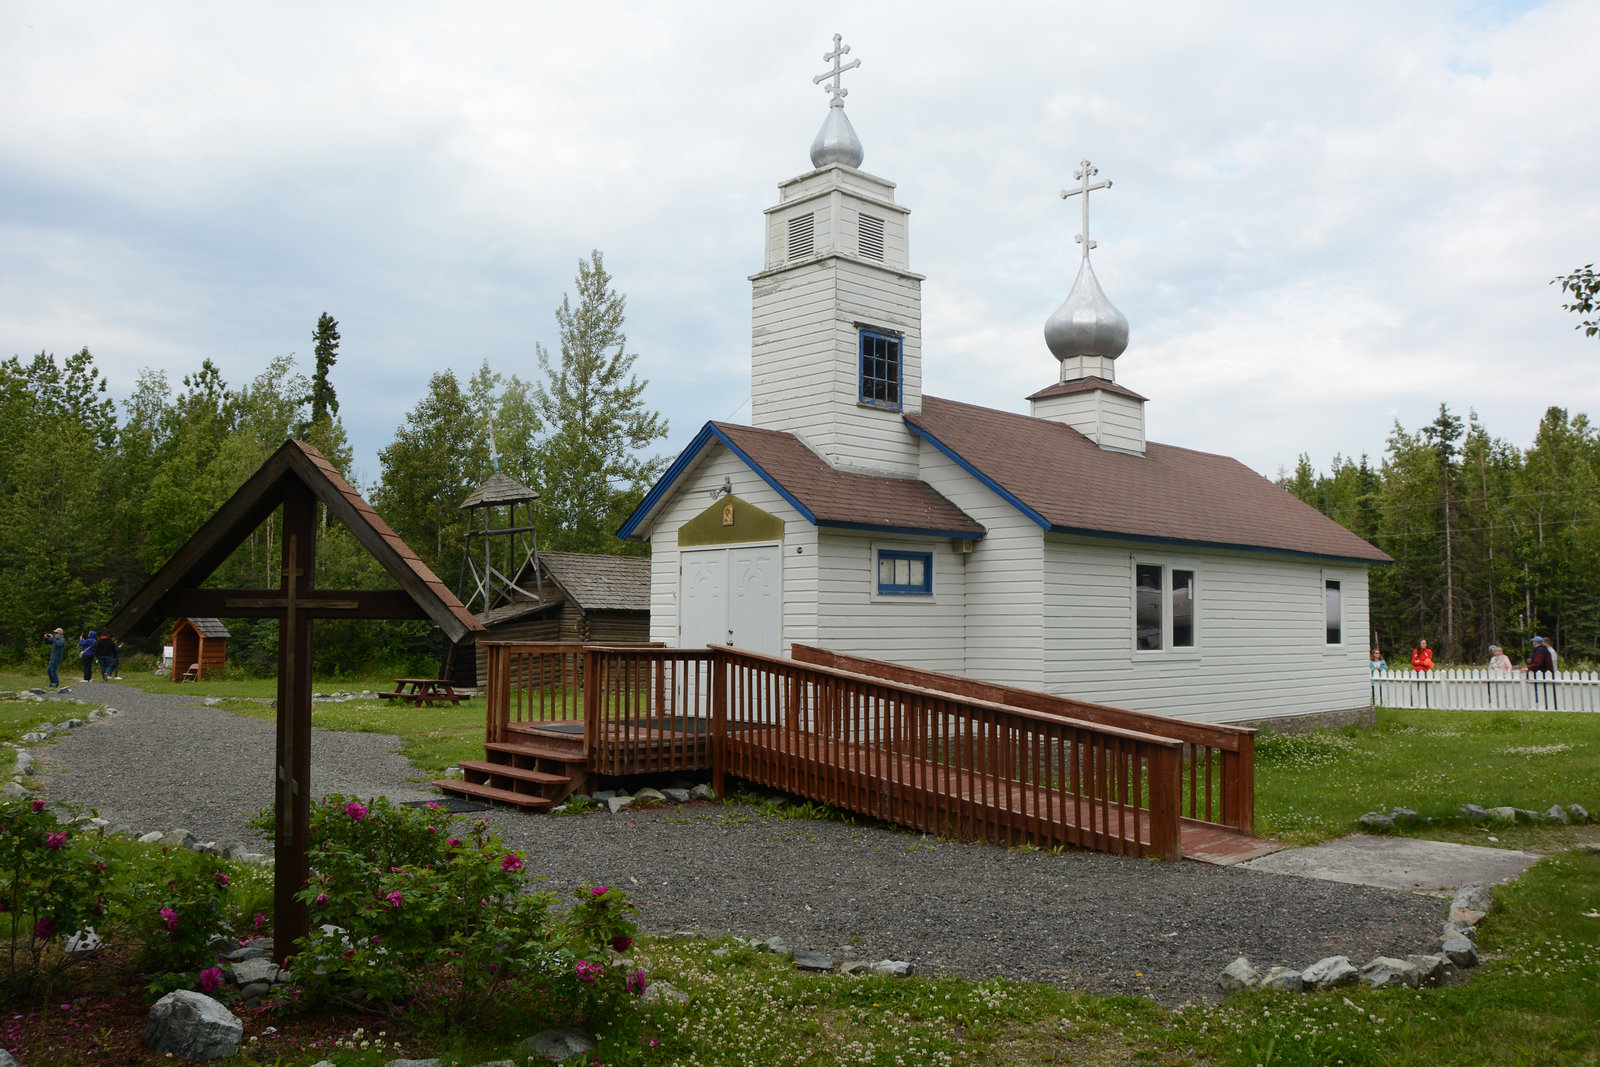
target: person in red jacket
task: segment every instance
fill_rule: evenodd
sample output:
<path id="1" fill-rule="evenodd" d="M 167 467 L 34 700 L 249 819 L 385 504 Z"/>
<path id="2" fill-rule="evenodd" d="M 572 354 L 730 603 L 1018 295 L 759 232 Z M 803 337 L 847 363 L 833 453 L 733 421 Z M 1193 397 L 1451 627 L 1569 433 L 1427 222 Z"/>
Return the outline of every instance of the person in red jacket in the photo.
<path id="1" fill-rule="evenodd" d="M 1433 652 L 1428 646 L 1426 639 L 1420 639 L 1418 647 L 1411 652 L 1411 663 L 1414 671 L 1431 671 L 1434 665 Z"/>

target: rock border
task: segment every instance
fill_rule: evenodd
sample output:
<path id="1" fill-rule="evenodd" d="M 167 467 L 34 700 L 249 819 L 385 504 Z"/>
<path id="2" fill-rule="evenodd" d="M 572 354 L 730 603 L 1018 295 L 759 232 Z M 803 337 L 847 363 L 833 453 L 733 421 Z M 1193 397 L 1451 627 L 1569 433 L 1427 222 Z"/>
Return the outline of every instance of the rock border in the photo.
<path id="1" fill-rule="evenodd" d="M 1463 885 L 1453 897 L 1447 921 L 1442 926 L 1440 952 L 1432 954 L 1409 954 L 1404 957 L 1377 956 L 1358 969 L 1346 956 L 1328 956 L 1301 970 L 1275 965 L 1264 973 L 1242 955 L 1227 966 L 1220 975 L 1217 983 L 1224 993 L 1259 988 L 1298 992 L 1364 983 L 1371 989 L 1400 984 L 1412 988 L 1436 985 L 1457 971 L 1476 967 L 1481 960 L 1476 945 L 1476 925 L 1494 908 L 1491 890 L 1480 882 Z"/>
<path id="2" fill-rule="evenodd" d="M 1595 817 L 1581 804 L 1553 805 L 1543 812 L 1509 806 L 1485 807 L 1469 802 L 1463 805 L 1454 817 L 1423 817 L 1410 808 L 1393 807 L 1387 815 L 1377 811 L 1370 811 L 1357 818 L 1358 825 L 1367 831 L 1382 832 L 1401 827 L 1461 824 L 1510 826 L 1519 823 L 1537 825 L 1573 825 L 1595 821 Z"/>

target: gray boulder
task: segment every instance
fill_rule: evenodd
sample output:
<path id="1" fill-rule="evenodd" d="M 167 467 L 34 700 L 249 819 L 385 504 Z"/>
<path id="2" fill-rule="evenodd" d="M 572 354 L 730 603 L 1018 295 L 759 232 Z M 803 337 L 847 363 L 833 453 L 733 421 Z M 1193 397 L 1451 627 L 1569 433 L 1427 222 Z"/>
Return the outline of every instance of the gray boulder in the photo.
<path id="1" fill-rule="evenodd" d="M 1586 808 L 1578 804 L 1568 804 L 1567 811 L 1572 822 L 1577 823 L 1585 823 L 1590 821 L 1590 815 Z"/>
<path id="2" fill-rule="evenodd" d="M 775 936 L 768 939 L 764 942 L 765 949 L 781 957 L 792 957 L 793 951 L 782 937 Z"/>
<path id="3" fill-rule="evenodd" d="M 1477 932 L 1475 925 L 1469 923 L 1453 921 L 1448 921 L 1443 925 L 1441 941 L 1446 941 L 1455 938 L 1464 938 L 1476 942 Z"/>
<path id="4" fill-rule="evenodd" d="M 634 792 L 634 799 L 641 801 L 665 801 L 667 798 L 661 791 L 650 787 L 645 787 Z"/>
<path id="5" fill-rule="evenodd" d="M 1442 955 L 1413 955 L 1406 956 L 1406 961 L 1416 968 L 1421 982 L 1427 985 L 1434 985 L 1438 983 L 1447 975 L 1450 964 L 1448 958 Z"/>
<path id="6" fill-rule="evenodd" d="M 618 795 L 617 790 L 597 790 L 592 795 L 594 800 L 598 802 L 606 802 Z"/>
<path id="7" fill-rule="evenodd" d="M 1487 809 L 1489 821 L 1502 824 L 1508 824 L 1516 821 L 1517 809 L 1509 806 L 1499 806 Z"/>
<path id="8" fill-rule="evenodd" d="M 1303 991 L 1305 983 L 1301 972 L 1295 969 L 1281 966 L 1273 966 L 1261 983 L 1264 988 L 1297 993 Z"/>
<path id="9" fill-rule="evenodd" d="M 823 973 L 831 973 L 835 968 L 835 961 L 829 956 L 806 949 L 796 949 L 793 954 L 794 964 L 798 970 Z"/>
<path id="10" fill-rule="evenodd" d="M 1587 842 L 1578 844 L 1577 849 L 1580 853 L 1587 854 L 1600 854 L 1600 843 Z"/>
<path id="11" fill-rule="evenodd" d="M 1362 815 L 1358 820 L 1359 825 L 1369 830 L 1387 830 L 1394 828 L 1394 820 L 1387 816 L 1377 812 L 1369 812 Z"/>
<path id="12" fill-rule="evenodd" d="M 1543 817 L 1546 822 L 1564 825 L 1570 824 L 1571 820 L 1568 810 L 1558 805 L 1552 805 L 1547 811 L 1543 813 Z"/>
<path id="13" fill-rule="evenodd" d="M 1442 953 L 1449 959 L 1451 963 L 1459 967 L 1468 968 L 1476 966 L 1479 961 L 1479 957 L 1476 947 L 1473 942 L 1465 938 L 1454 938 L 1444 942 L 1441 947 Z"/>
<path id="14" fill-rule="evenodd" d="M 35 761 L 31 754 L 24 750 L 19 749 L 15 753 L 15 773 L 24 776 L 30 775 L 35 767 Z"/>
<path id="15" fill-rule="evenodd" d="M 1392 985 L 1401 984 L 1415 988 L 1421 985 L 1421 976 L 1417 967 L 1405 959 L 1379 956 L 1368 962 L 1361 970 L 1361 978 L 1369 987 L 1376 988 Z"/>
<path id="16" fill-rule="evenodd" d="M 279 968 L 276 962 L 265 958 L 254 958 L 231 963 L 230 972 L 233 981 L 241 987 L 259 982 L 273 983 L 279 981 Z"/>
<path id="17" fill-rule="evenodd" d="M 142 835 L 137 838 L 138 843 L 145 844 L 154 844 L 161 841 L 164 836 L 164 832 L 160 831 L 152 831 Z"/>
<path id="18" fill-rule="evenodd" d="M 540 1056 L 552 1062 L 563 1062 L 571 1058 L 591 1052 L 595 1047 L 595 1041 L 589 1034 L 575 1028 L 565 1027 L 541 1032 L 525 1039 L 516 1046 L 518 1050 Z"/>
<path id="19" fill-rule="evenodd" d="M 9 799 L 28 799 L 34 794 L 25 787 L 14 781 L 7 781 L 0 789 L 0 794 Z"/>
<path id="20" fill-rule="evenodd" d="M 1415 825 L 1419 820 L 1419 814 L 1414 810 L 1406 808 L 1396 807 L 1390 811 L 1390 817 L 1396 825 L 1405 826 Z"/>
<path id="21" fill-rule="evenodd" d="M 860 973 L 870 973 L 871 963 L 865 960 L 848 960 L 841 964 L 838 972 L 843 975 L 852 975 Z"/>
<path id="22" fill-rule="evenodd" d="M 690 999 L 689 995 L 679 990 L 668 982 L 661 981 L 648 984 L 641 998 L 645 1003 L 667 1003 L 680 1005 L 688 1003 Z"/>
<path id="23" fill-rule="evenodd" d="M 1475 925 L 1493 908 L 1493 900 L 1491 891 L 1480 883 L 1468 883 L 1460 888 L 1452 899 L 1449 917 L 1451 921 Z"/>
<path id="24" fill-rule="evenodd" d="M 178 990 L 164 996 L 152 1007 L 147 1022 L 144 1045 L 156 1053 L 169 1053 L 193 1061 L 210 1060 L 233 1056 L 239 1051 L 243 1032 L 242 1022 L 219 1002 L 203 994 L 189 990 Z"/>
<path id="25" fill-rule="evenodd" d="M 916 965 L 908 961 L 894 960 L 881 960 L 872 964 L 870 970 L 873 975 L 895 977 L 907 977 L 916 973 Z"/>
<path id="26" fill-rule="evenodd" d="M 1259 971 L 1252 966 L 1246 957 L 1241 956 L 1227 966 L 1219 977 L 1219 987 L 1226 992 L 1257 987 L 1261 984 L 1262 976 Z"/>
<path id="27" fill-rule="evenodd" d="M 1542 823 L 1544 817 L 1539 812 L 1528 809 L 1514 808 L 1515 821 L 1523 823 L 1534 824 Z"/>
<path id="28" fill-rule="evenodd" d="M 1313 988 L 1322 989 L 1354 984 L 1359 980 L 1359 971 L 1346 956 L 1331 956 L 1318 961 L 1302 972 L 1302 977 L 1306 985 Z"/>
<path id="29" fill-rule="evenodd" d="M 620 813 L 632 807 L 635 802 L 635 798 L 631 796 L 621 796 L 619 795 L 610 797 L 606 802 L 612 814 Z"/>
<path id="30" fill-rule="evenodd" d="M 690 797 L 690 790 L 682 788 L 669 787 L 662 790 L 666 797 L 677 803 L 685 803 L 689 801 Z"/>
<path id="31" fill-rule="evenodd" d="M 20 1065 L 10 1052 L 0 1047 L 0 1067 L 20 1067 Z M 1 698 L 9 694 L 0 694 Z"/>
<path id="32" fill-rule="evenodd" d="M 694 786 L 690 791 L 691 799 L 700 800 L 715 800 L 715 794 L 709 784 L 701 783 Z"/>
<path id="33" fill-rule="evenodd" d="M 1488 821 L 1489 817 L 1488 810 L 1476 804 L 1468 804 L 1462 806 L 1458 812 L 1459 817 L 1476 823 Z"/>
<path id="34" fill-rule="evenodd" d="M 194 849 L 199 840 L 193 834 L 186 830 L 173 830 L 163 835 L 159 840 L 162 845 L 169 848 L 177 848 Z"/>

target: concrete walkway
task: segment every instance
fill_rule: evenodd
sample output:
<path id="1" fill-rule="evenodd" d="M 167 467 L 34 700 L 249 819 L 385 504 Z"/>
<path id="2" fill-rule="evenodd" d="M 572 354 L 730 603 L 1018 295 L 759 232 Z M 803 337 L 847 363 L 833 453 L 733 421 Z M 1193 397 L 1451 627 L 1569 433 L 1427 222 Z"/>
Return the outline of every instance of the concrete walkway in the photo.
<path id="1" fill-rule="evenodd" d="M 1319 845 L 1285 850 L 1239 864 L 1241 869 L 1391 889 L 1449 895 L 1466 883 L 1498 884 L 1516 878 L 1541 856 L 1521 851 L 1397 837 L 1354 835 Z"/>

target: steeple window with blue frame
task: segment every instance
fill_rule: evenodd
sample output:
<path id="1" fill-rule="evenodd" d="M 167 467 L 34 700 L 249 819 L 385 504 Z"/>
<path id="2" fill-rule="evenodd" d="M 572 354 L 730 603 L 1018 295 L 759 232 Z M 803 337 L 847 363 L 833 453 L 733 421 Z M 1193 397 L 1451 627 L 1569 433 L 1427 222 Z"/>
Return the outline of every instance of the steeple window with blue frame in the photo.
<path id="1" fill-rule="evenodd" d="M 902 409 L 903 360 L 901 336 L 863 327 L 859 334 L 859 402 L 865 405 L 897 411 Z"/>

